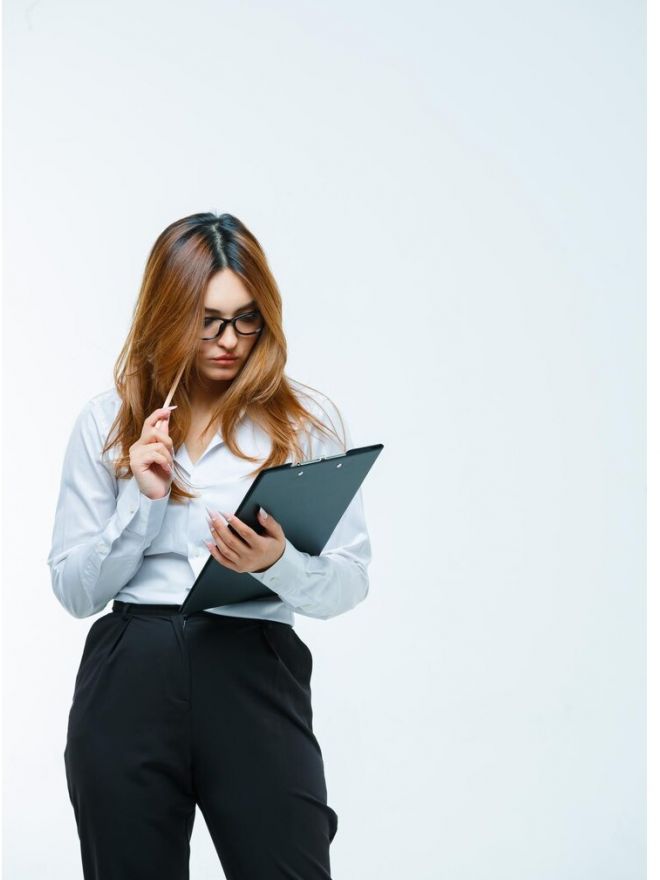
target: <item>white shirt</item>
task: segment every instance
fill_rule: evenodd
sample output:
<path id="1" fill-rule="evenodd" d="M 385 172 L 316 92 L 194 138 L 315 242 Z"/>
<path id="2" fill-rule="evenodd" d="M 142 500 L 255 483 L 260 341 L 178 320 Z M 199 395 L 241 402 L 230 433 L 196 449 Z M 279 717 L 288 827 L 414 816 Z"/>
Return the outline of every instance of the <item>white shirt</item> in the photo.
<path id="1" fill-rule="evenodd" d="M 66 610 L 79 619 L 100 612 L 112 598 L 131 603 L 181 604 L 211 553 L 203 540 L 211 540 L 205 506 L 220 512 L 234 512 L 255 478 L 248 475 L 259 464 L 232 455 L 218 431 L 194 465 L 183 442 L 173 455 L 200 497 L 175 504 L 167 496 L 153 501 L 141 492 L 135 478 L 116 479 L 111 463 L 120 454 L 117 446 L 100 456 L 121 401 L 114 387 L 91 398 L 78 413 L 65 453 L 48 562 L 54 593 Z M 273 597 L 206 609 L 213 613 L 250 618 L 260 618 L 294 624 L 294 613 L 325 620 L 351 609 L 367 596 L 369 585 L 367 567 L 371 559 L 371 547 L 364 516 L 361 488 L 352 500 L 319 557 L 299 551 L 287 540 L 283 556 L 264 572 L 250 573 L 276 593 Z M 241 451 L 266 459 L 272 442 L 265 430 L 244 414 L 237 426 L 236 438 Z M 327 397 L 288 379 L 304 406 L 343 436 L 338 411 Z M 345 451 L 335 438 L 328 438 L 312 425 L 311 441 L 299 434 L 306 460 Z M 343 419 L 347 449 L 352 447 L 351 436 Z"/>

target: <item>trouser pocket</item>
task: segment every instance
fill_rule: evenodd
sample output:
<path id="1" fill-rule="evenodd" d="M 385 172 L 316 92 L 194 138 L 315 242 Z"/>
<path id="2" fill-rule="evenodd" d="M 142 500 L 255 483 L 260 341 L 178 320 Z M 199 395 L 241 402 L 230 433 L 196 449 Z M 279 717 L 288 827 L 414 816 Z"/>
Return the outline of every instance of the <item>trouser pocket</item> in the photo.
<path id="1" fill-rule="evenodd" d="M 305 692 L 309 694 L 313 664 L 313 658 L 310 650 L 290 625 L 268 621 L 263 621 L 261 627 L 264 640 L 270 651 L 290 680 Z"/>
<path id="2" fill-rule="evenodd" d="M 90 629 L 86 639 L 74 686 L 74 701 L 77 694 L 88 687 L 99 672 L 111 659 L 132 620 L 132 616 L 124 617 L 112 612 L 96 620 Z"/>

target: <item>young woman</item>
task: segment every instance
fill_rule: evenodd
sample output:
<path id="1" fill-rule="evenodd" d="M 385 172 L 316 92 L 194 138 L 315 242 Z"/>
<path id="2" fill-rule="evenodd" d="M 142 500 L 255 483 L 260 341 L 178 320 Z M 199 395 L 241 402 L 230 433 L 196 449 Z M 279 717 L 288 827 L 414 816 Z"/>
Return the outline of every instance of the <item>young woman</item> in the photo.
<path id="1" fill-rule="evenodd" d="M 227 880 L 330 879 L 329 846 L 337 830 L 338 814 L 328 805 L 322 754 L 312 726 L 311 686 L 312 654 L 293 628 L 294 613 L 324 619 L 346 612 L 366 597 L 371 553 L 360 490 L 319 557 L 297 551 L 273 516 L 263 515 L 261 536 L 232 515 L 258 472 L 265 467 L 344 452 L 352 443 L 338 409 L 323 394 L 285 376 L 286 351 L 280 294 L 258 241 L 235 216 L 200 213 L 176 221 L 161 233 L 149 256 L 130 331 L 114 370 L 114 387 L 91 398 L 80 410 L 67 446 L 48 562 L 55 596 L 75 618 L 98 614 L 112 598 L 112 610 L 95 620 L 88 633 L 74 687 L 64 758 L 68 790 L 76 819 L 85 880 L 183 880 L 188 877 L 189 846 L 197 804 L 201 808 Z M 210 553 L 226 568 L 250 573 L 273 590 L 270 598 L 215 607 L 183 619 L 177 611 Z M 184 370 L 169 411 L 161 405 L 183 363 Z"/>

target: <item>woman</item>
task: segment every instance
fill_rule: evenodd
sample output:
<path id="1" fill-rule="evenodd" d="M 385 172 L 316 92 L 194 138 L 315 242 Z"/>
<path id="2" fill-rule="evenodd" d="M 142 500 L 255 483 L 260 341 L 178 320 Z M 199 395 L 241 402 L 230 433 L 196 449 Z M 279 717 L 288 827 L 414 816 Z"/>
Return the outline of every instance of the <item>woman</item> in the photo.
<path id="1" fill-rule="evenodd" d="M 273 516 L 262 516 L 263 535 L 231 516 L 261 468 L 343 452 L 352 445 L 337 409 L 326 396 L 284 376 L 286 353 L 280 294 L 259 243 L 239 220 L 228 214 L 200 213 L 178 220 L 162 232 L 149 255 L 131 329 L 114 370 L 115 387 L 94 396 L 80 410 L 67 447 L 48 563 L 56 597 L 73 616 L 81 618 L 101 612 L 112 598 L 112 611 L 98 618 L 89 630 L 75 684 L 64 755 L 67 783 L 79 834 L 84 876 L 96 880 L 181 880 L 188 877 L 189 845 L 197 805 L 201 808 L 227 879 L 330 878 L 329 846 L 337 830 L 338 814 L 328 805 L 322 755 L 312 727 L 311 687 L 312 654 L 293 628 L 294 612 L 326 620 L 350 609 L 367 596 L 370 545 L 359 491 L 319 557 L 297 551 Z M 273 591 L 269 598 L 217 607 L 183 619 L 177 611 L 210 553 L 222 566 L 251 574 Z M 160 406 L 183 363 L 184 370 L 170 410 Z"/>

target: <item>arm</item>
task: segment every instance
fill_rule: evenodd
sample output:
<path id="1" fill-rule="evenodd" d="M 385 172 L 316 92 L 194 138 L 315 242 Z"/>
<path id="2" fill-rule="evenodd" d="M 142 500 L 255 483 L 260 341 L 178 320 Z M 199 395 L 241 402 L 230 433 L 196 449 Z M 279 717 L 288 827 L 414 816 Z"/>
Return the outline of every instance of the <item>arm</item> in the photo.
<path id="1" fill-rule="evenodd" d="M 320 555 L 316 556 L 297 550 L 288 539 L 282 556 L 265 571 L 250 574 L 278 594 L 285 605 L 295 612 L 310 617 L 328 619 L 351 609 L 367 597 L 369 586 L 367 568 L 371 559 L 371 547 L 365 519 L 361 488 L 349 505 Z M 344 451 L 337 441 L 314 432 L 310 458 L 335 454 Z M 352 440 L 344 421 L 347 450 L 352 447 Z M 333 414 L 333 422 L 341 437 L 341 426 Z M 325 399 L 325 408 L 332 412 L 332 405 Z M 320 418 L 324 418 L 324 412 L 319 411 Z"/>
<path id="2" fill-rule="evenodd" d="M 100 458 L 105 436 L 101 429 L 102 418 L 93 400 L 87 402 L 76 419 L 65 453 L 50 552 L 47 561 L 51 571 L 52 588 L 57 598 L 67 611 L 77 618 L 88 617 L 102 610 L 139 569 L 145 551 L 159 532 L 167 506 L 169 494 L 160 499 L 152 500 L 142 493 L 134 477 L 130 478 L 124 490 L 119 496 L 117 479 Z"/>

